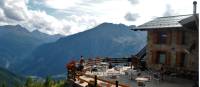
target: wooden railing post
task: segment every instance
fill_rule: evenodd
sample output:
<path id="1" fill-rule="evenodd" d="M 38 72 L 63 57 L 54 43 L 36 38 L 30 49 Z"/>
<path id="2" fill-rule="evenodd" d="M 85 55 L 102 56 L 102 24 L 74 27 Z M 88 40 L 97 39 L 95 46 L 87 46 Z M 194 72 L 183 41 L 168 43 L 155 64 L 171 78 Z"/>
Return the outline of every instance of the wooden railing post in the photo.
<path id="1" fill-rule="evenodd" d="M 116 81 L 116 87 L 118 87 L 118 81 Z"/>
<path id="2" fill-rule="evenodd" d="M 72 71 L 73 76 L 72 74 L 73 77 L 73 80 L 76 81 L 76 71 Z"/>
<path id="3" fill-rule="evenodd" d="M 97 75 L 95 75 L 94 82 L 94 86 L 97 87 Z"/>
<path id="4" fill-rule="evenodd" d="M 67 79 L 68 81 L 70 77 L 69 73 L 70 74 L 69 70 L 67 68 Z"/>

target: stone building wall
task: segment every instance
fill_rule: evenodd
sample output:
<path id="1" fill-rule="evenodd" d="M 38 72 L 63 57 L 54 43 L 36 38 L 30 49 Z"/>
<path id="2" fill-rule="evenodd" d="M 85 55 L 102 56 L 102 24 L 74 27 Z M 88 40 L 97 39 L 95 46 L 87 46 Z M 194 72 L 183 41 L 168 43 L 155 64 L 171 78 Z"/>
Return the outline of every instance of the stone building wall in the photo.
<path id="1" fill-rule="evenodd" d="M 179 67 L 181 59 L 181 53 L 184 53 L 185 55 L 186 62 L 184 66 L 185 67 L 180 67 L 186 70 L 198 71 L 198 31 L 193 31 L 185 30 L 187 31 L 180 30 L 182 31 L 173 29 L 167 30 L 163 30 L 162 28 L 162 31 L 167 32 L 168 39 L 166 44 L 158 44 L 156 43 L 157 33 L 159 31 L 161 31 L 161 29 L 159 30 L 149 30 L 148 33 L 148 39 L 147 44 L 148 42 L 147 51 L 147 63 L 149 67 L 155 69 L 159 69 L 160 64 L 158 64 L 154 61 L 156 61 L 157 52 L 160 51 L 166 52 L 166 61 L 165 66 L 168 67 L 175 68 Z M 194 43 L 195 43 L 195 45 L 194 49 L 191 50 L 191 48 Z M 185 43 L 183 45 L 182 42 L 183 38 Z M 182 36 L 184 33 L 184 39 Z"/>

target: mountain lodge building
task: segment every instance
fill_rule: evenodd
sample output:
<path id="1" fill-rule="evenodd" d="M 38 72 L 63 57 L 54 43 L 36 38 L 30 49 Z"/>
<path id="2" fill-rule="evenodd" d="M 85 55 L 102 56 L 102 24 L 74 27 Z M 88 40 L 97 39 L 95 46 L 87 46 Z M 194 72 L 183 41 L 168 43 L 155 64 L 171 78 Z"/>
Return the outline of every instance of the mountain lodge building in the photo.
<path id="1" fill-rule="evenodd" d="M 137 27 L 135 29 L 131 29 L 137 31 L 137 30 L 146 31 L 148 32 L 146 54 L 147 54 L 146 58 L 147 66 L 152 69 L 157 71 L 160 67 L 160 65 L 164 65 L 164 66 L 167 71 L 176 72 L 198 72 L 199 56 L 198 57 L 199 49 L 198 51 L 199 44 L 198 42 L 199 38 L 198 31 L 199 25 L 199 14 L 196 14 L 196 2 L 194 2 L 194 13 L 192 14 L 186 15 L 182 15 L 163 17 L 159 17 L 155 19 Z"/>

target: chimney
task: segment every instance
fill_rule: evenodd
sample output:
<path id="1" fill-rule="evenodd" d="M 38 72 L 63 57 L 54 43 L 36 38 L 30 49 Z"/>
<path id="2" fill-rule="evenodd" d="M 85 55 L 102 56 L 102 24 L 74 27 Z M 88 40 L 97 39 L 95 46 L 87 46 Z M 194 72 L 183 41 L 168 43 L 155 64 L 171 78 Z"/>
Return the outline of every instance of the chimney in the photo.
<path id="1" fill-rule="evenodd" d="M 197 8 L 196 4 L 197 6 L 197 1 L 193 1 L 193 14 L 196 14 L 196 6 Z"/>

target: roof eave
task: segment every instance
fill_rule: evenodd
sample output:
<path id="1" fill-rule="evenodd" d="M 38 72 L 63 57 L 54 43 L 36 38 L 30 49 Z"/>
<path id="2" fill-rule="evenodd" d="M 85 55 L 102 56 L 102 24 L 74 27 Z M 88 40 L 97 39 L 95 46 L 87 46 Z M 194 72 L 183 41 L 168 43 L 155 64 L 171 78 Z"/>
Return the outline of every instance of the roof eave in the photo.
<path id="1" fill-rule="evenodd" d="M 164 30 L 166 29 L 170 30 L 168 29 L 173 30 L 178 30 L 182 28 L 183 27 L 161 27 L 159 28 L 138 28 L 132 29 L 130 30 L 139 31 L 143 31 L 156 30 Z"/>

